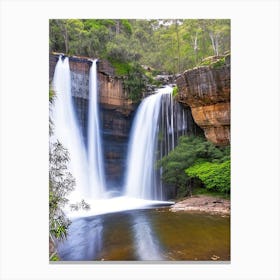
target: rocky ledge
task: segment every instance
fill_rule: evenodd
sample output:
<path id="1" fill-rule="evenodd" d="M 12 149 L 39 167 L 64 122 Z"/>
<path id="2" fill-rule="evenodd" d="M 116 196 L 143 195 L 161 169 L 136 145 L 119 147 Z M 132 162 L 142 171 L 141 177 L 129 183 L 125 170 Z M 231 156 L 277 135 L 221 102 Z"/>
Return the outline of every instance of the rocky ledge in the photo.
<path id="1" fill-rule="evenodd" d="M 196 123 L 202 128 L 207 139 L 217 145 L 225 146 L 230 144 L 230 54 L 220 57 L 208 57 L 200 66 L 193 69 L 187 70 L 177 78 L 176 83 L 178 87 L 178 91 L 177 100 L 187 106 L 191 107 L 193 117 Z"/>
<path id="2" fill-rule="evenodd" d="M 214 197 L 203 195 L 196 195 L 176 203 L 172 206 L 171 205 L 170 211 L 174 212 L 181 211 L 207 212 L 213 214 L 218 214 L 229 215 L 230 213 L 230 200 Z"/>

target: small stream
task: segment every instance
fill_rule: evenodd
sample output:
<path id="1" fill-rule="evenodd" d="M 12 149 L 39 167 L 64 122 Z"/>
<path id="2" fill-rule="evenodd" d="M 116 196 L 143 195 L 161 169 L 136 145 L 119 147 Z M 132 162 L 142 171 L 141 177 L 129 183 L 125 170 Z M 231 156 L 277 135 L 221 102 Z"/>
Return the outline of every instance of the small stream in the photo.
<path id="1" fill-rule="evenodd" d="M 166 208 L 133 210 L 90 217 L 75 219 L 70 226 L 68 239 L 58 244 L 58 252 L 62 261 L 175 261 L 209 261 L 213 260 L 226 261 L 230 261 L 230 218 L 225 216 L 213 215 L 202 213 L 171 212 Z"/>

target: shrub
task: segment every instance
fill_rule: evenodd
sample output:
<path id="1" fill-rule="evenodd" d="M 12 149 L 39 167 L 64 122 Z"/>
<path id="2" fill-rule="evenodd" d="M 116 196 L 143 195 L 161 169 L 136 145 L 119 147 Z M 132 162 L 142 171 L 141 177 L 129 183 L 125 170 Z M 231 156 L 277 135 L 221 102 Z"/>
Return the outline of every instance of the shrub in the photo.
<path id="1" fill-rule="evenodd" d="M 208 190 L 211 190 L 225 193 L 229 193 L 230 191 L 230 160 L 221 163 L 205 162 L 199 163 L 192 166 L 186 169 L 185 171 L 187 175 L 193 178 L 199 178 Z"/>
<path id="2" fill-rule="evenodd" d="M 175 97 L 178 95 L 178 86 L 175 86 L 173 89 L 172 96 Z"/>
<path id="3" fill-rule="evenodd" d="M 190 192 L 190 188 L 197 186 L 201 184 L 201 180 L 194 180 L 196 176 L 191 176 L 186 173 L 185 170 L 192 166 L 196 164 L 208 162 L 218 164 L 225 161 L 229 160 L 230 155 L 229 154 L 230 150 L 229 147 L 223 148 L 214 147 L 215 145 L 201 137 L 191 136 L 183 136 L 179 138 L 179 142 L 173 151 L 172 151 L 158 162 L 158 166 L 162 167 L 162 180 L 166 183 L 175 187 L 177 194 L 181 196 L 186 194 Z"/>

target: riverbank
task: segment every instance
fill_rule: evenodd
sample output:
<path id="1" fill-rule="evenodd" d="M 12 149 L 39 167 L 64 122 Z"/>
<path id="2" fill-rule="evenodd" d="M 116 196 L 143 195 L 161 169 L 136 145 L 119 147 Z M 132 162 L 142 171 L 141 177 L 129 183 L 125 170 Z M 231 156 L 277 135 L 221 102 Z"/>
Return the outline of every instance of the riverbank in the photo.
<path id="1" fill-rule="evenodd" d="M 207 212 L 213 214 L 217 214 L 230 215 L 230 200 L 206 195 L 195 195 L 193 196 L 185 199 L 176 203 L 172 206 L 170 207 L 170 211 L 174 212 L 183 211 L 192 211 Z"/>

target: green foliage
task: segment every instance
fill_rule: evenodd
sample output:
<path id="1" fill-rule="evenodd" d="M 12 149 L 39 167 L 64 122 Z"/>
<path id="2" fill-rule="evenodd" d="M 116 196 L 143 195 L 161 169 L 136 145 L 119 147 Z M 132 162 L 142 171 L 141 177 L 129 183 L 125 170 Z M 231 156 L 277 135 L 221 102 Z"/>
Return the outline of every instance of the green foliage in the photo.
<path id="1" fill-rule="evenodd" d="M 174 97 L 176 97 L 178 94 L 178 86 L 176 86 L 173 88 L 172 95 Z"/>
<path id="2" fill-rule="evenodd" d="M 74 190 L 75 182 L 74 178 L 70 172 L 68 171 L 69 153 L 58 140 L 57 142 L 50 143 L 49 154 L 49 229 L 51 236 L 57 239 L 65 239 L 67 236 L 67 230 L 70 224 L 70 220 L 66 217 L 62 209 L 68 202 L 67 196 L 70 192 Z M 80 209 L 89 210 L 90 206 L 84 200 L 80 200 L 82 201 L 75 204 L 71 204 L 70 207 L 73 210 L 78 210 Z"/>
<path id="3" fill-rule="evenodd" d="M 220 192 L 229 193 L 230 191 L 230 160 L 221 163 L 205 162 L 199 163 L 194 165 L 190 167 L 185 170 L 186 174 L 191 177 L 198 177 L 203 183 L 208 190 L 211 190 Z"/>
<path id="4" fill-rule="evenodd" d="M 125 19 L 121 19 L 120 22 L 123 27 L 124 30 L 126 34 L 131 35 L 132 33 L 132 27 L 129 21 L 130 20 Z"/>
<path id="5" fill-rule="evenodd" d="M 230 199 L 230 193 L 222 193 L 218 191 L 218 192 L 211 190 L 209 190 L 203 186 L 201 187 L 196 186 L 193 190 L 192 193 L 192 195 L 205 195 L 209 196 L 222 198 L 226 199 Z M 197 180 L 201 182 L 198 178 Z"/>
<path id="6" fill-rule="evenodd" d="M 50 261 L 59 261 L 60 260 L 58 256 L 59 255 L 54 254 L 56 255 L 51 256 Z"/>
<path id="7" fill-rule="evenodd" d="M 176 187 L 178 196 L 183 196 L 187 194 L 190 187 L 200 186 L 200 181 L 195 180 L 184 171 L 195 164 L 207 162 L 219 163 L 229 159 L 230 156 L 229 153 L 230 152 L 229 147 L 224 148 L 220 148 L 216 147 L 210 142 L 200 137 L 190 136 L 181 136 L 178 144 L 173 151 L 172 151 L 166 156 L 158 162 L 158 166 L 163 168 L 162 177 L 163 181 L 168 184 Z"/>
<path id="8" fill-rule="evenodd" d="M 74 190 L 75 181 L 72 175 L 68 170 L 68 163 L 70 159 L 69 153 L 58 140 L 54 142 L 50 141 L 49 144 L 49 237 L 50 243 L 55 247 L 55 239 L 60 240 L 67 238 L 67 231 L 70 224 L 70 220 L 66 216 L 62 209 L 68 202 L 67 195 Z M 83 209 L 87 210 L 91 207 L 84 200 L 70 206 L 72 210 L 76 210 Z M 49 102 L 50 110 L 55 98 L 55 93 L 50 84 L 49 89 Z M 55 248 L 50 250 L 50 260 L 53 261 L 59 260 L 59 259 Z M 49 135 L 53 135 L 53 127 L 54 125 L 50 116 L 49 117 Z"/>
<path id="9" fill-rule="evenodd" d="M 212 67 L 215 69 L 220 68 L 225 65 L 225 57 L 222 57 L 222 58 L 212 64 Z"/>
<path id="10" fill-rule="evenodd" d="M 49 89 L 49 103 L 50 105 L 53 104 L 55 96 L 54 90 L 52 88 L 50 84 Z M 52 135 L 53 133 L 53 123 L 50 117 L 49 120 L 49 135 Z"/>
<path id="11" fill-rule="evenodd" d="M 132 101 L 136 102 L 140 101 L 142 97 L 142 93 L 145 87 L 147 79 L 149 81 L 150 81 L 149 77 L 146 76 L 144 70 L 139 63 L 135 62 L 127 63 L 129 62 L 124 62 L 115 59 L 110 61 L 113 66 L 115 70 L 116 75 L 119 76 L 123 77 L 123 82 L 124 88 L 128 94 L 128 96 Z"/>
<path id="12" fill-rule="evenodd" d="M 142 97 L 142 93 L 145 87 L 144 72 L 141 66 L 137 63 L 132 63 L 125 78 L 123 82 L 125 90 L 128 92 L 129 98 L 133 100 L 132 101 L 136 102 L 140 101 Z"/>
<path id="13" fill-rule="evenodd" d="M 230 50 L 230 20 L 226 19 L 170 19 L 166 20 L 158 19 L 149 20 L 139 19 L 53 19 L 49 21 L 50 39 L 50 51 L 60 52 L 84 56 L 115 59 L 124 62 L 138 62 L 142 65 L 148 65 L 157 70 L 166 72 L 170 74 L 177 73 L 195 66 L 199 64 L 203 58 L 211 56 L 218 56 L 226 51 Z"/>
<path id="14" fill-rule="evenodd" d="M 155 79 L 155 77 L 158 73 L 155 71 L 144 71 L 144 75 L 145 75 L 147 79 L 149 84 L 154 85 L 158 87 L 160 87 L 162 85 L 160 81 Z"/>
<path id="15" fill-rule="evenodd" d="M 127 74 L 131 71 L 131 67 L 130 63 L 121 61 L 116 59 L 110 59 L 110 61 L 115 70 L 115 74 L 118 76 L 122 76 L 129 75 Z"/>
<path id="16" fill-rule="evenodd" d="M 62 239 L 66 238 L 67 234 L 67 229 L 70 224 L 69 219 L 65 215 L 62 209 L 68 201 L 66 198 L 67 194 L 74 190 L 75 181 L 73 177 L 67 168 L 67 164 L 69 160 L 69 153 L 62 145 L 59 141 L 50 144 L 49 155 L 49 230 L 51 235 L 58 239 Z"/>
<path id="17" fill-rule="evenodd" d="M 128 93 L 128 95 L 134 102 L 138 102 L 141 98 L 147 84 L 159 85 L 153 76 L 163 71 L 167 74 L 174 74 L 190 68 L 196 65 L 205 57 L 216 55 L 229 49 L 230 24 L 230 20 L 178 19 L 159 20 L 125 19 L 51 19 L 49 22 L 49 43 L 50 51 L 61 52 L 70 55 L 78 55 L 106 59 L 110 61 L 116 70 L 116 75 L 124 78 L 124 87 Z M 141 65 L 147 65 L 154 71 L 147 73 L 144 72 Z M 220 67 L 221 62 L 217 62 L 213 67 Z M 174 95 L 178 94 L 175 88 Z"/>
<path id="18" fill-rule="evenodd" d="M 203 59 L 203 61 L 198 65 L 201 66 L 208 66 L 212 68 L 217 69 L 225 65 L 225 56 L 220 56 L 222 57 L 209 57 L 205 59 Z"/>
<path id="19" fill-rule="evenodd" d="M 130 43 L 124 35 L 121 34 L 116 36 L 115 35 L 115 39 L 107 43 L 107 55 L 108 59 L 125 62 L 128 62 L 134 60 L 136 55 L 133 49 L 131 48 L 130 47 Z"/>
<path id="20" fill-rule="evenodd" d="M 50 86 L 49 89 L 49 102 L 52 103 L 54 99 L 54 92 L 52 88 Z"/>
<path id="21" fill-rule="evenodd" d="M 58 140 L 57 141 L 49 143 L 49 231 L 52 241 L 54 236 L 57 239 L 65 239 L 67 236 L 67 230 L 70 224 L 70 220 L 66 217 L 62 209 L 68 202 L 67 196 L 70 192 L 74 190 L 75 180 L 71 173 L 68 170 L 68 163 L 70 159 L 69 153 Z M 72 205 L 71 207 L 88 210 L 90 207 L 83 199 L 82 201 Z M 50 85 L 49 92 L 49 100 L 50 110 L 55 98 L 55 93 Z M 53 127 L 54 125 L 50 117 L 49 120 L 49 131 L 50 137 L 53 133 Z"/>

